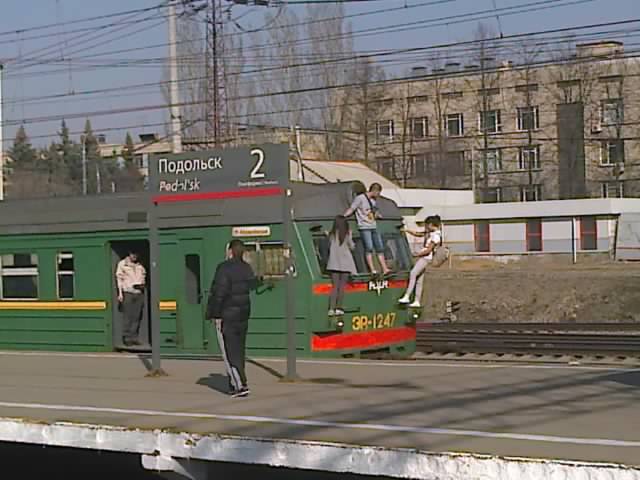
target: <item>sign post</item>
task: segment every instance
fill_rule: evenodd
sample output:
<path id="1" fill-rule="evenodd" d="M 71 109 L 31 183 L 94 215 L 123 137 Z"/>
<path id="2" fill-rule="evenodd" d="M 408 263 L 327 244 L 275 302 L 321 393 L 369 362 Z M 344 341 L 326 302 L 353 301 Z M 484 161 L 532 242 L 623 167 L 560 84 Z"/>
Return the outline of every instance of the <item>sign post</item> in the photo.
<path id="1" fill-rule="evenodd" d="M 283 241 L 285 245 L 287 273 L 286 279 L 287 369 L 286 379 L 292 380 L 296 379 L 296 336 L 291 224 L 292 220 L 289 150 L 288 144 L 265 144 L 255 146 L 151 156 L 149 166 L 149 192 L 150 196 L 148 217 L 150 250 L 150 277 L 152 352 L 152 375 L 165 375 L 161 368 L 160 347 L 160 275 L 159 220 L 162 204 L 201 201 L 230 201 L 241 198 L 280 197 L 282 201 L 282 211 L 275 213 L 274 218 L 279 219 L 283 227 Z"/>

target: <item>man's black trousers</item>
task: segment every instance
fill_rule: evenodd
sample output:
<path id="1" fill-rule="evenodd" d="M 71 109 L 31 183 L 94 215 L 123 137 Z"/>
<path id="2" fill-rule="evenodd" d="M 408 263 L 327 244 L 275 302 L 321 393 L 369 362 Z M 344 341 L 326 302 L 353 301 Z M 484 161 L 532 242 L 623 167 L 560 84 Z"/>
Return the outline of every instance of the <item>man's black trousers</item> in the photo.
<path id="1" fill-rule="evenodd" d="M 233 318 L 223 317 L 222 322 L 216 321 L 216 328 L 218 341 L 230 382 L 231 387 L 237 391 L 247 386 L 247 380 L 245 370 L 245 360 L 246 356 L 245 352 L 248 327 L 248 313 L 240 318 L 239 314 L 234 312 Z"/>

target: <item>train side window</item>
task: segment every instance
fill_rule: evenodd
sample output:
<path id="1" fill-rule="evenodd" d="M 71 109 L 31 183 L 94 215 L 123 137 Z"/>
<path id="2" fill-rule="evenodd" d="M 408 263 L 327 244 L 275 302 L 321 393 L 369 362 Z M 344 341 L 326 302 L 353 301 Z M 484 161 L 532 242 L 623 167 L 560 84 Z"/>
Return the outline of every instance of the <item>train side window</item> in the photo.
<path id="1" fill-rule="evenodd" d="M 57 256 L 56 266 L 57 274 L 57 291 L 58 299 L 65 300 L 73 299 L 75 295 L 75 273 L 73 252 L 60 252 Z"/>
<path id="2" fill-rule="evenodd" d="M 15 254 L 2 254 L 0 257 L 0 264 L 2 287 L 1 292 L 3 300 L 29 300 L 38 298 L 38 255 L 27 253 L 17 253 Z"/>
<path id="3" fill-rule="evenodd" d="M 200 298 L 201 286 L 200 281 L 201 277 L 200 273 L 200 256 L 197 254 L 187 254 L 185 257 L 185 277 L 186 299 L 188 304 L 195 305 L 200 304 Z"/>
<path id="4" fill-rule="evenodd" d="M 284 254 L 285 248 L 282 242 L 257 242 L 245 244 L 246 251 L 243 259 L 250 264 L 255 274 L 267 278 L 281 278 L 285 276 L 286 268 L 286 260 Z"/>

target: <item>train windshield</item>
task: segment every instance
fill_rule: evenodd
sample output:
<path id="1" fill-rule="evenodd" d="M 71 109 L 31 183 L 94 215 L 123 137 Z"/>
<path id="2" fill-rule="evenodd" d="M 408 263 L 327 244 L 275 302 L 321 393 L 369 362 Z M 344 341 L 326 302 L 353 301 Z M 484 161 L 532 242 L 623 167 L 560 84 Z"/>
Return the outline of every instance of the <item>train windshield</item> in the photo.
<path id="1" fill-rule="evenodd" d="M 401 272 L 410 270 L 412 265 L 411 258 L 411 254 L 405 238 L 400 232 L 395 233 L 386 233 L 382 234 L 385 245 L 385 256 L 387 264 L 394 272 Z M 313 238 L 317 257 L 323 274 L 327 273 L 326 268 L 329 255 L 329 239 L 325 236 Z M 353 255 L 358 274 L 369 274 L 366 262 L 364 247 L 362 240 L 356 233 L 354 239 L 356 246 Z"/>

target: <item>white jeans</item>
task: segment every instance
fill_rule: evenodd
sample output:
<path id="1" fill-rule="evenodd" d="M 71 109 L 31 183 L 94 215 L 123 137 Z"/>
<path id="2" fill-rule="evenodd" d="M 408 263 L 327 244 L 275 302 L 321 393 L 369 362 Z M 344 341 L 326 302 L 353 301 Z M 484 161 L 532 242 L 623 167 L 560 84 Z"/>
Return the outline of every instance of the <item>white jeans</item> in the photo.
<path id="1" fill-rule="evenodd" d="M 431 260 L 425 257 L 420 257 L 416 262 L 410 273 L 409 285 L 405 295 L 409 298 L 415 288 L 415 301 L 422 302 L 422 297 L 425 271 Z"/>

